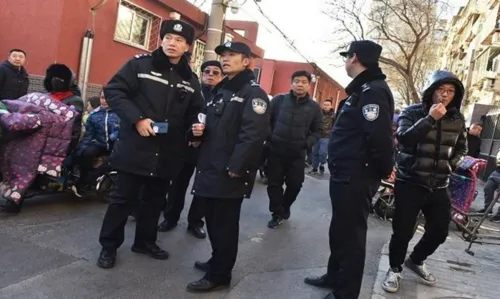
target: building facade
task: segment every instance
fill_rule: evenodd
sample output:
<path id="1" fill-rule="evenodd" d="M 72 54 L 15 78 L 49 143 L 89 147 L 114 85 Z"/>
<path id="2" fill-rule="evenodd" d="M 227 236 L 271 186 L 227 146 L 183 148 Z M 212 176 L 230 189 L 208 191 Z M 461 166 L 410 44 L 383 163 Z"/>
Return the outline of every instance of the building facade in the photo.
<path id="1" fill-rule="evenodd" d="M 329 99 L 333 100 L 335 105 L 346 96 L 344 88 L 319 67 L 315 64 L 297 62 L 283 61 L 268 59 L 256 59 L 254 69 L 255 74 L 258 79 L 261 86 L 268 94 L 273 96 L 282 93 L 288 92 L 291 88 L 291 77 L 294 72 L 300 70 L 305 70 L 314 75 L 312 84 L 310 88 L 309 93 L 318 103 L 322 103 L 325 99 Z"/>
<path id="2" fill-rule="evenodd" d="M 191 24 L 195 29 L 197 37 L 192 47 L 192 64 L 198 73 L 203 61 L 208 15 L 185 0 L 119 0 L 109 1 L 103 0 L 89 1 L 95 4 L 92 8 L 87 0 L 55 0 L 33 1 L 3 0 L 0 12 L 0 53 L 5 53 L 5 57 L 11 48 L 21 48 L 27 52 L 27 68 L 31 75 L 30 91 L 43 90 L 42 77 L 50 64 L 55 62 L 67 64 L 76 74 L 80 85 L 87 97 L 97 95 L 102 87 L 119 68 L 134 55 L 153 51 L 160 45 L 159 32 L 162 20 L 170 18 L 182 20 Z M 250 45 L 253 57 L 262 58 L 265 52 L 256 45 L 258 24 L 253 22 L 245 22 L 227 21 L 223 35 L 224 41 L 242 41 Z"/>

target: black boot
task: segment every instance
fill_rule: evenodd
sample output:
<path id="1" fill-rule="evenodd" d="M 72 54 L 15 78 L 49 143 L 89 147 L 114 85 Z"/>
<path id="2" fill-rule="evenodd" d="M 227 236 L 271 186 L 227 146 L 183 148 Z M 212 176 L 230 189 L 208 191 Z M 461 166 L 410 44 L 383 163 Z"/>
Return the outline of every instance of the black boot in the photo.
<path id="1" fill-rule="evenodd" d="M 110 249 L 102 248 L 99 257 L 97 261 L 97 266 L 104 269 L 108 269 L 113 267 L 115 266 L 116 258 L 116 249 Z"/>
<path id="2" fill-rule="evenodd" d="M 332 284 L 329 280 L 327 274 L 322 275 L 324 276 L 314 276 L 306 277 L 304 281 L 307 284 L 318 287 L 327 288 L 332 288 Z"/>
<path id="3" fill-rule="evenodd" d="M 190 232 L 193 236 L 197 238 L 202 239 L 206 238 L 206 234 L 202 227 L 194 226 L 188 226 L 188 232 Z"/>
<path id="4" fill-rule="evenodd" d="M 147 255 L 155 259 L 162 260 L 167 260 L 169 256 L 168 252 L 162 249 L 155 243 L 145 243 L 147 244 L 138 245 L 134 244 L 131 249 L 133 252 Z"/>
<path id="5" fill-rule="evenodd" d="M 202 278 L 202 279 L 189 283 L 187 287 L 187 291 L 190 292 L 209 292 L 222 289 L 229 287 L 230 283 L 229 282 L 225 283 L 215 283 L 205 278 Z"/>

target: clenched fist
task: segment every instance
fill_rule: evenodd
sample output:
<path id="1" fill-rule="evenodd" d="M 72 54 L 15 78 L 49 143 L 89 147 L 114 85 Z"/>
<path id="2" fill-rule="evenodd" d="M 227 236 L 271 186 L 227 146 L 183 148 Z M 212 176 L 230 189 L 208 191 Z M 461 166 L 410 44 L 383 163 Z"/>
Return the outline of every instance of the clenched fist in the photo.
<path id="1" fill-rule="evenodd" d="M 430 109 L 429 114 L 435 121 L 439 120 L 446 114 L 447 110 L 445 106 L 441 103 L 437 104 L 433 104 Z"/>

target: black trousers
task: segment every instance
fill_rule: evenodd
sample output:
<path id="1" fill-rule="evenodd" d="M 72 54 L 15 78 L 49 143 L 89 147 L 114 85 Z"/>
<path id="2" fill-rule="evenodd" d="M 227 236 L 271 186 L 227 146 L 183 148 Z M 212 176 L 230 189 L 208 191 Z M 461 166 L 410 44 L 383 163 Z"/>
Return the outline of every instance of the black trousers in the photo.
<path id="1" fill-rule="evenodd" d="M 229 283 L 231 279 L 231 273 L 235 263 L 238 251 L 239 231 L 239 225 L 241 206 L 244 198 L 236 198 L 232 199 L 224 198 L 199 198 L 204 201 L 205 209 L 205 217 L 207 225 L 207 230 L 212 249 L 212 255 L 208 262 L 210 266 L 210 270 L 206 273 L 205 278 L 214 283 Z"/>
<path id="2" fill-rule="evenodd" d="M 184 164 L 183 168 L 176 179 L 172 181 L 172 184 L 168 196 L 168 203 L 165 207 L 163 213 L 165 220 L 170 223 L 176 223 L 180 220 L 180 215 L 184 207 L 186 192 L 195 169 L 195 164 Z M 204 223 L 202 219 L 204 217 L 203 200 L 196 196 L 194 196 L 188 214 L 188 225 L 191 227 L 203 227 Z"/>
<path id="3" fill-rule="evenodd" d="M 329 232 L 329 242 L 331 254 L 328 263 L 327 275 L 329 282 L 334 288 L 334 294 L 337 299 L 354 299 L 358 298 L 360 291 L 362 282 L 365 260 L 367 225 L 367 220 L 369 213 L 372 198 L 376 190 L 374 186 L 378 185 L 379 179 L 360 177 L 331 178 L 329 191 L 332 205 L 332 217 Z"/>
<path id="4" fill-rule="evenodd" d="M 80 156 L 76 158 L 78 164 L 80 168 L 80 177 L 77 183 L 76 182 L 77 187 L 83 187 L 93 180 L 97 178 L 104 170 L 96 169 L 94 175 L 93 163 L 96 158 L 104 155 L 109 154 L 109 151 L 105 148 L 93 145 L 90 145 L 83 150 Z M 107 162 L 99 167 L 106 168 L 107 166 Z"/>
<path id="5" fill-rule="evenodd" d="M 445 242 L 448 235 L 449 225 L 451 218 L 451 200 L 448 188 L 432 190 L 432 192 L 425 188 L 399 181 L 397 181 L 394 188 L 395 202 L 395 214 L 392 222 L 393 232 L 389 247 L 389 258 L 391 268 L 401 270 L 408 248 L 409 243 L 413 236 L 414 228 L 416 224 L 418 214 L 422 209 L 425 219 L 425 233 L 415 247 L 410 257 L 414 263 L 420 264 L 438 248 L 441 244 Z"/>
<path id="6" fill-rule="evenodd" d="M 152 243 L 157 241 L 157 226 L 160 215 L 165 203 L 165 199 L 170 186 L 170 181 L 158 178 L 142 176 L 119 171 L 116 178 L 116 184 L 110 192 L 109 196 L 110 202 L 105 215 L 102 226 L 99 239 L 100 244 L 105 248 L 115 249 L 121 246 L 124 240 L 124 228 L 127 221 L 128 217 L 133 209 L 138 207 L 136 227 L 134 244 L 140 246 L 146 243 Z M 141 199 L 140 205 L 136 202 Z M 142 190 L 142 196 L 139 195 Z"/>
<path id="7" fill-rule="evenodd" d="M 267 190 L 270 201 L 269 205 L 269 209 L 273 216 L 283 216 L 285 210 L 289 209 L 296 199 L 302 187 L 305 177 L 304 158 L 291 158 L 271 152 L 270 153 L 268 159 L 268 185 Z M 283 189 L 283 182 L 286 186 L 285 192 Z"/>

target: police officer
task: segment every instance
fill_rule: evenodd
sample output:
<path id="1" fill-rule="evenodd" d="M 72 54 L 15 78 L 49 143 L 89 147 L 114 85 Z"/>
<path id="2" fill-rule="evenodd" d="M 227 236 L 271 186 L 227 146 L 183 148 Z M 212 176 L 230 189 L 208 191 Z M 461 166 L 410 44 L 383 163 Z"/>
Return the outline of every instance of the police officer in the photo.
<path id="1" fill-rule="evenodd" d="M 365 259 L 367 223 L 371 199 L 374 194 L 374 186 L 390 175 L 393 165 L 392 117 L 394 112 L 394 102 L 392 94 L 385 80 L 385 76 L 377 64 L 383 47 L 371 41 L 364 40 L 353 42 L 347 51 L 340 53 L 344 58 L 347 74 L 353 79 L 346 89 L 347 97 L 334 126 L 330 137 L 328 154 L 329 158 L 330 180 L 330 194 L 332 206 L 332 218 L 329 233 L 331 255 L 329 259 L 327 273 L 320 277 L 309 277 L 304 280 L 307 284 L 335 289 L 325 298 L 348 299 L 358 299 L 361 286 Z"/>
<path id="2" fill-rule="evenodd" d="M 102 268 L 110 268 L 114 266 L 116 258 L 116 250 L 124 242 L 124 227 L 129 214 L 142 188 L 141 197 L 142 201 L 137 216 L 135 239 L 132 249 L 133 252 L 144 254 L 156 259 L 167 259 L 169 254 L 156 245 L 158 220 L 172 179 L 176 177 L 182 166 L 181 156 L 186 142 L 186 136 L 201 136 L 204 126 L 197 126 L 187 134 L 191 125 L 197 123 L 198 115 L 203 107 L 203 103 L 199 84 L 194 76 L 184 55 L 193 41 L 194 28 L 183 22 L 175 20 L 167 20 L 162 23 L 160 35 L 162 40 L 161 47 L 149 54 L 139 55 L 128 61 L 109 82 L 104 92 L 109 105 L 121 119 L 119 135 L 110 158 L 111 166 L 118 170 L 115 187 L 110 191 L 110 203 L 104 218 L 99 240 L 103 248 L 96 264 Z"/>
<path id="3" fill-rule="evenodd" d="M 184 207 L 186 192 L 195 169 L 200 149 L 187 144 L 184 153 L 185 163 L 178 177 L 173 181 L 169 192 L 168 199 L 169 204 L 164 208 L 164 216 L 165 220 L 159 225 L 158 230 L 163 232 L 171 230 L 177 226 L 182 211 Z M 201 90 L 206 103 L 210 99 L 212 88 L 221 81 L 223 77 L 222 68 L 219 61 L 215 60 L 210 60 L 203 63 L 201 67 L 202 73 L 202 85 Z M 194 196 L 191 202 L 188 214 L 188 232 L 197 238 L 201 239 L 206 237 L 206 233 L 203 229 L 204 223 L 202 219 L 204 216 L 203 201 L 196 196 Z"/>
<path id="4" fill-rule="evenodd" d="M 187 287 L 188 291 L 197 292 L 205 292 L 229 285 L 238 250 L 239 223 L 241 206 L 243 198 L 250 198 L 264 142 L 269 132 L 269 101 L 266 93 L 254 82 L 255 78 L 253 72 L 249 67 L 251 51 L 246 44 L 238 42 L 228 42 L 217 47 L 215 51 L 220 57 L 222 68 L 227 77 L 214 88 L 213 95 L 206 108 L 206 126 L 201 147 L 201 152 L 197 166 L 197 172 L 192 190 L 193 194 L 200 197 L 204 201 L 207 227 L 212 247 L 212 257 L 206 262 L 196 262 L 194 267 L 207 273 L 202 279 L 190 283 Z"/>

